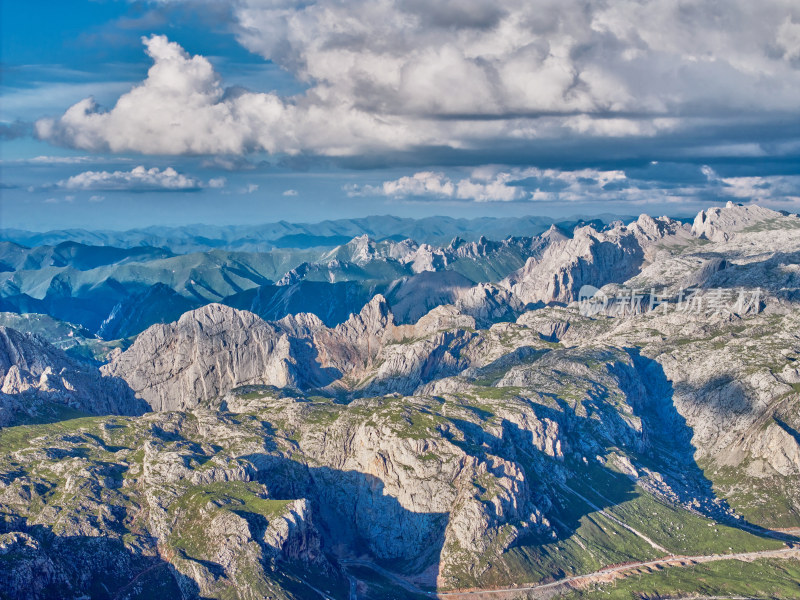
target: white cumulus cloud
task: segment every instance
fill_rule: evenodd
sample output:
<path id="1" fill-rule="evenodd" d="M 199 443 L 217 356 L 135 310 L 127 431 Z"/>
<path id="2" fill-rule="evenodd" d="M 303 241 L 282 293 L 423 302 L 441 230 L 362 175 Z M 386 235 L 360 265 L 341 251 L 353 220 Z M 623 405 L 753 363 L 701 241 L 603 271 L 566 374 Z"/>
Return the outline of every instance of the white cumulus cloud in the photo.
<path id="1" fill-rule="evenodd" d="M 349 154 L 357 147 L 380 145 L 379 141 L 393 138 L 396 145 L 405 146 L 425 140 L 410 132 L 402 134 L 403 123 L 390 124 L 345 104 L 324 106 L 315 98 L 285 100 L 274 94 L 244 92 L 227 96 L 211 64 L 205 57 L 188 55 L 179 45 L 160 35 L 143 39 L 148 54 L 154 62 L 145 81 L 120 98 L 110 111 L 101 112 L 90 97 L 72 106 L 59 119 L 41 119 L 36 124 L 36 133 L 41 138 L 87 150 L 120 152 L 131 151 L 149 154 L 239 154 L 252 150 L 295 154 L 308 149 L 331 155 Z"/>
<path id="2" fill-rule="evenodd" d="M 622 170 L 601 170 L 588 168 L 575 170 L 528 168 L 512 168 L 490 165 L 474 169 L 465 177 L 452 177 L 440 172 L 424 171 L 384 182 L 380 185 L 350 185 L 343 188 L 351 196 L 429 199 L 446 199 L 481 202 L 514 201 L 520 200 L 547 203 L 584 203 L 588 204 L 611 203 L 618 205 L 645 205 L 652 202 L 675 204 L 695 204 L 704 205 L 722 198 L 759 202 L 768 205 L 800 204 L 800 176 L 790 175 L 723 177 L 706 164 L 698 168 L 706 181 L 676 185 L 668 180 L 630 177 Z"/>
<path id="3" fill-rule="evenodd" d="M 200 180 L 182 174 L 170 167 L 161 170 L 155 167 L 147 169 L 143 166 L 138 166 L 129 171 L 86 171 L 60 181 L 55 185 L 60 188 L 71 190 L 150 190 L 179 191 L 196 190 L 204 187 Z M 219 187 L 225 184 L 223 180 L 221 185 L 217 179 L 213 185 L 210 181 L 209 187 Z"/>
<path id="4" fill-rule="evenodd" d="M 796 23 L 788 16 L 778 29 L 777 41 L 783 52 L 784 59 L 791 60 L 800 59 L 800 18 Z"/>
<path id="5" fill-rule="evenodd" d="M 153 64 L 146 79 L 104 112 L 89 97 L 69 108 L 60 118 L 39 120 L 35 128 L 40 138 L 86 150 L 159 154 L 240 154 L 252 151 L 339 156 L 366 154 L 374 150 L 412 150 L 423 147 L 469 150 L 490 148 L 499 142 L 537 144 L 545 140 L 650 137 L 715 126 L 738 128 L 740 112 L 768 119 L 781 111 L 796 112 L 800 75 L 795 62 L 800 54 L 799 14 L 795 0 L 729 1 L 722 6 L 715 0 L 504 0 L 444 0 L 433 2 L 418 0 L 239 0 L 233 5 L 234 29 L 242 46 L 280 65 L 309 87 L 305 93 L 294 96 L 226 89 L 208 59 L 189 55 L 177 44 L 158 34 L 143 40 Z"/>
<path id="6" fill-rule="evenodd" d="M 467 178 L 454 179 L 440 172 L 425 171 L 383 182 L 380 186 L 367 185 L 363 186 L 354 185 L 344 186 L 350 196 L 367 196 L 447 198 L 480 202 L 496 202 L 526 200 L 569 200 L 592 189 L 596 192 L 602 191 L 607 184 L 625 181 L 626 177 L 623 171 L 602 171 L 591 169 L 572 171 L 532 168 L 504 170 L 500 167 L 490 165 L 474 169 Z"/>

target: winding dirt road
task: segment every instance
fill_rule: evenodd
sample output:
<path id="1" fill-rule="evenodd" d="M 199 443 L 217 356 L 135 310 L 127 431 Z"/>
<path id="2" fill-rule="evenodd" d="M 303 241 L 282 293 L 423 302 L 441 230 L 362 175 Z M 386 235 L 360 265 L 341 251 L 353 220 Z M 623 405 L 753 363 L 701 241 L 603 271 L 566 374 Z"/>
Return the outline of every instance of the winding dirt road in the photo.
<path id="1" fill-rule="evenodd" d="M 618 575 L 633 571 L 671 567 L 682 567 L 696 564 L 726 560 L 737 560 L 750 561 L 765 558 L 800 559 L 800 551 L 792 548 L 741 553 L 688 556 L 670 556 L 648 561 L 608 567 L 592 573 L 570 577 L 557 581 L 545 584 L 493 589 L 456 591 L 452 592 L 439 592 L 438 597 L 444 599 L 459 600 L 468 598 L 474 600 L 485 597 L 495 599 L 501 598 L 509 600 L 521 592 L 556 592 L 565 591 L 560 588 L 580 587 L 584 585 L 606 581 L 611 581 Z M 541 597 L 546 598 L 552 595 L 544 593 Z"/>
<path id="2" fill-rule="evenodd" d="M 349 564 L 366 567 L 394 581 L 403 588 L 416 594 L 444 600 L 511 600 L 525 594 L 527 598 L 538 598 L 543 599 L 552 598 L 568 589 L 606 581 L 611 581 L 618 576 L 634 571 L 672 567 L 680 567 L 723 560 L 737 560 L 750 561 L 763 558 L 793 559 L 800 560 L 800 550 L 793 548 L 740 553 L 687 556 L 669 556 L 653 560 L 608 567 L 592 573 L 570 577 L 549 583 L 525 585 L 503 588 L 462 590 L 446 592 L 432 592 L 423 590 L 403 578 L 367 561 L 360 560 L 342 561 L 345 565 Z"/>

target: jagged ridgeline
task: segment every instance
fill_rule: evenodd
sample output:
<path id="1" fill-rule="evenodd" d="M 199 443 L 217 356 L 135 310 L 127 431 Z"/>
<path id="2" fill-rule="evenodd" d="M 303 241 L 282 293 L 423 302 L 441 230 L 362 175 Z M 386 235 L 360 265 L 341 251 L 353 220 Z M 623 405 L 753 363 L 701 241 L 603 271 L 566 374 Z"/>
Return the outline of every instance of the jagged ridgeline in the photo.
<path id="1" fill-rule="evenodd" d="M 177 320 L 184 312 L 214 302 L 252 311 L 268 321 L 303 312 L 313 313 L 331 327 L 346 320 L 351 312 L 357 312 L 377 293 L 383 293 L 392 304 L 396 319 L 412 323 L 436 305 L 452 303 L 478 283 L 499 281 L 542 252 L 551 241 L 564 238 L 577 222 L 554 223 L 545 219 L 502 220 L 482 219 L 469 221 L 440 218 L 422 220 L 378 218 L 338 221 L 309 226 L 278 225 L 257 227 L 148 229 L 122 233 L 69 231 L 40 234 L 8 230 L 0 231 L 0 270 L 5 275 L 0 290 L 0 312 L 46 315 L 79 326 L 85 337 L 115 340 L 134 336 L 151 325 Z M 497 234 L 495 242 L 475 233 L 477 227 Z M 602 229 L 603 220 L 592 223 Z M 299 246 L 286 247 L 290 240 Z"/>
<path id="2" fill-rule="evenodd" d="M 268 249 L 191 248 L 137 241 L 103 249 L 43 237 L 36 248 L 6 243 L 3 325 L 0 332 L 0 597 L 17 598 L 532 598 L 675 598 L 700 593 L 709 597 L 800 598 L 800 556 L 794 547 L 800 516 L 800 218 L 761 207 L 731 205 L 701 212 L 692 224 L 644 215 L 628 223 L 574 224 L 498 241 L 479 237 L 444 243 L 358 237 L 340 246 Z"/>

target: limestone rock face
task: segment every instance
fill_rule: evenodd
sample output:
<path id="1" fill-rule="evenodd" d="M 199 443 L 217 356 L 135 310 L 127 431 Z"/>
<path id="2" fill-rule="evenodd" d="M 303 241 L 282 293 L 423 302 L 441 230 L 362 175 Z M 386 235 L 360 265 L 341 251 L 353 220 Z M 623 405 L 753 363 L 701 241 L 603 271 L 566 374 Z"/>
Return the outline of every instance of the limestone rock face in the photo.
<path id="1" fill-rule="evenodd" d="M 781 213 L 756 205 L 739 205 L 729 201 L 724 208 L 715 207 L 698 213 L 692 225 L 692 234 L 698 237 L 716 242 L 724 242 L 733 238 L 737 232 L 749 227 L 755 226 L 759 223 L 780 218 Z"/>
<path id="2" fill-rule="evenodd" d="M 646 253 L 651 248 L 661 242 L 665 242 L 669 245 L 688 242 L 694 234 L 688 225 L 665 216 L 655 218 L 643 213 L 637 220 L 628 225 L 627 229 L 635 236 Z"/>
<path id="3" fill-rule="evenodd" d="M 394 317 L 383 295 L 377 295 L 357 314 L 351 315 L 350 319 L 331 330 L 321 330 L 315 337 L 316 344 L 321 350 L 322 364 L 326 366 L 330 365 L 343 373 L 365 367 L 377 354 L 381 347 L 386 331 L 394 326 Z"/>
<path id="4" fill-rule="evenodd" d="M 600 288 L 609 283 L 620 283 L 634 276 L 665 247 L 684 244 L 692 237 L 692 232 L 688 226 L 667 217 L 654 218 L 642 214 L 637 220 L 627 225 L 617 222 L 604 231 L 598 231 L 590 226 L 576 228 L 571 238 L 555 239 L 538 257 L 531 257 L 523 268 L 512 274 L 502 282 L 522 303 L 531 304 L 568 303 L 577 299 L 581 288 L 586 285 Z"/>
<path id="5" fill-rule="evenodd" d="M 800 472 L 800 443 L 789 426 L 779 420 L 768 425 L 761 436 L 753 436 L 749 441 L 748 453 L 754 460 L 766 462 L 766 468 L 760 464 L 754 464 L 755 470 L 751 467 L 750 473 L 756 476 L 765 475 L 771 472 L 786 477 L 797 476 Z"/>
<path id="6" fill-rule="evenodd" d="M 414 325 L 402 325 L 396 326 L 387 331 L 387 340 L 399 342 L 404 340 L 427 337 L 440 331 L 455 329 L 475 329 L 477 325 L 475 319 L 452 305 L 444 305 L 433 309 L 422 317 Z"/>
<path id="7" fill-rule="evenodd" d="M 102 368 L 105 375 L 123 377 L 134 391 L 155 410 L 179 410 L 214 397 L 233 387 L 254 383 L 269 384 L 284 387 L 296 386 L 301 378 L 297 372 L 288 335 L 247 311 L 240 311 L 218 304 L 211 304 L 185 314 L 175 323 L 153 326 L 141 334 L 130 348 Z"/>
<path id="8" fill-rule="evenodd" d="M 485 327 L 490 326 L 494 321 L 511 320 L 522 311 L 523 304 L 518 297 L 504 288 L 490 284 L 479 284 L 459 294 L 453 304 L 461 313 L 474 317 L 477 323 Z"/>
<path id="9" fill-rule="evenodd" d="M 19 419 L 34 418 L 58 406 L 69 408 L 91 414 L 141 414 L 149 408 L 144 402 L 137 400 L 125 382 L 114 378 L 103 378 L 96 367 L 75 360 L 36 335 L 23 333 L 10 328 L 0 326 L 0 426 L 7 425 Z"/>
<path id="10" fill-rule="evenodd" d="M 522 269 L 509 276 L 503 283 L 525 304 L 568 303 L 577 299 L 581 287 L 589 285 L 599 288 L 609 282 L 626 280 L 638 272 L 644 260 L 644 251 L 635 235 L 621 225 L 607 232 L 599 232 L 588 226 L 576 229 L 572 238 L 550 245 L 540 258 L 531 258 Z"/>
<path id="11" fill-rule="evenodd" d="M 554 342 L 560 341 L 566 334 L 570 327 L 571 323 L 578 319 L 572 311 L 563 311 L 559 309 L 543 309 L 536 311 L 528 311 L 519 316 L 516 323 L 538 332 L 544 339 Z"/>
<path id="12" fill-rule="evenodd" d="M 320 562 L 323 557 L 321 547 L 321 540 L 320 535 L 313 522 L 311 503 L 306 498 L 291 501 L 287 503 L 281 514 L 270 521 L 264 535 L 264 540 L 267 546 L 271 548 L 275 554 L 286 560 L 298 560 L 307 563 Z"/>

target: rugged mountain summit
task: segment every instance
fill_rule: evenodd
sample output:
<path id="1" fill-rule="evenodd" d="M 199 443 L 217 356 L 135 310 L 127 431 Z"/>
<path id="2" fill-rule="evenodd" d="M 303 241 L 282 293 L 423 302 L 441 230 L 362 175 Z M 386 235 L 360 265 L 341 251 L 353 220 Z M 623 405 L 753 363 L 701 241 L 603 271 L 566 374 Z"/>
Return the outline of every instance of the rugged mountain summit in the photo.
<path id="1" fill-rule="evenodd" d="M 363 378 L 370 372 L 372 384 L 401 375 L 407 378 L 411 371 L 418 371 L 416 378 L 429 377 L 443 366 L 442 345 L 446 331 L 458 326 L 475 328 L 475 320 L 454 308 L 437 308 L 413 325 L 395 325 L 394 317 L 385 299 L 378 294 L 356 314 L 335 328 L 329 328 L 313 315 L 303 314 L 268 323 L 251 313 L 216 304 L 211 304 L 183 315 L 176 323 L 154 326 L 142 333 L 127 351 L 115 355 L 109 364 L 101 367 L 104 374 L 125 379 L 134 391 L 155 410 L 182 410 L 218 397 L 226 391 L 239 386 L 253 384 L 305 389 L 322 388 L 350 390 L 363 388 Z M 458 333 L 451 343 L 467 342 L 471 335 Z"/>
<path id="2" fill-rule="evenodd" d="M 503 283 L 522 303 L 528 304 L 560 302 L 567 303 L 578 299 L 578 291 L 585 285 L 601 287 L 607 283 L 622 282 L 638 273 L 648 257 L 648 250 L 667 238 L 673 243 L 683 241 L 690 237 L 688 227 L 678 222 L 665 217 L 655 219 L 644 214 L 628 226 L 617 222 L 609 230 L 597 231 L 591 225 L 575 229 L 572 238 L 559 240 L 549 245 L 539 258 L 529 258 L 524 267 L 507 278 Z"/>
<path id="3" fill-rule="evenodd" d="M 104 374 L 124 378 L 138 395 L 146 400 L 154 410 L 182 410 L 204 400 L 215 397 L 236 386 L 251 383 L 271 384 L 280 387 L 296 386 L 299 380 L 288 337 L 279 330 L 251 313 L 237 310 L 218 304 L 211 304 L 185 314 L 173 324 L 154 326 L 138 337 L 130 349 L 114 358 L 109 365 L 103 367 Z"/>
<path id="4" fill-rule="evenodd" d="M 780 214 L 766 208 L 755 205 L 748 206 L 735 204 L 729 201 L 724 208 L 716 207 L 698 213 L 692 226 L 692 234 L 700 238 L 716 242 L 724 242 L 734 237 L 737 232 L 761 222 L 779 218 Z"/>

